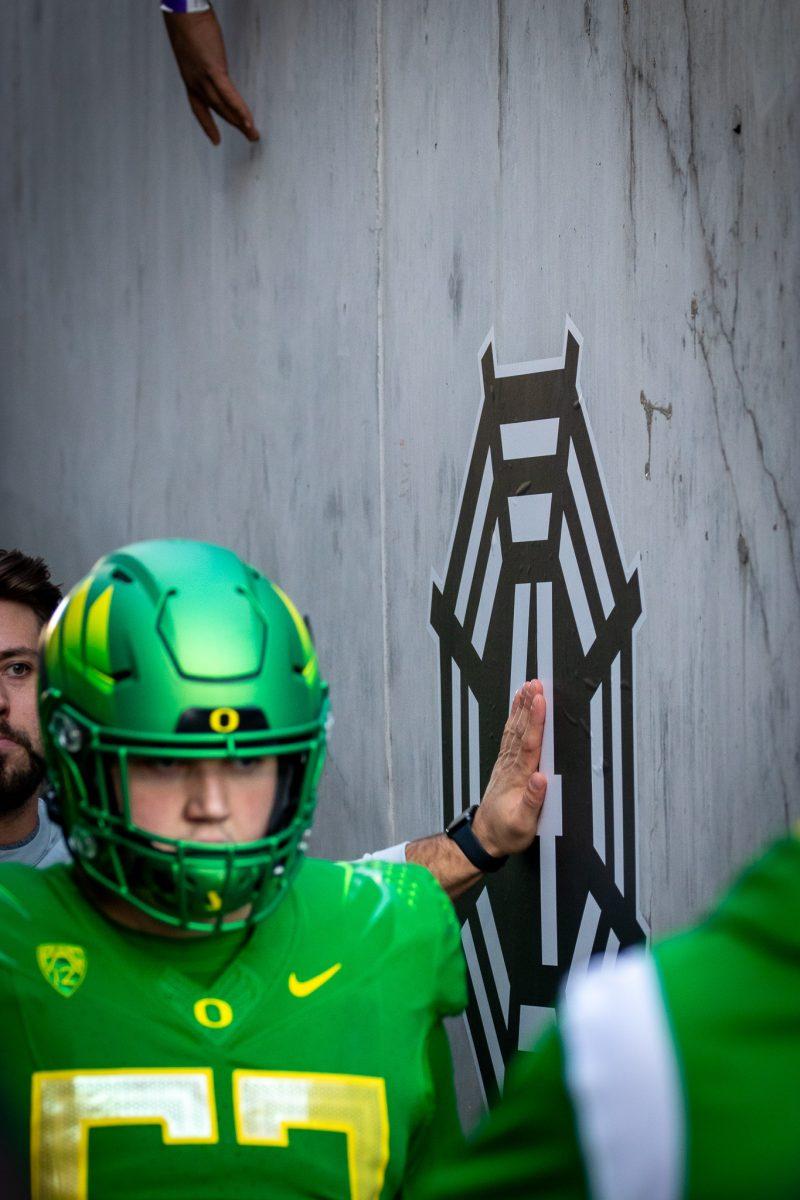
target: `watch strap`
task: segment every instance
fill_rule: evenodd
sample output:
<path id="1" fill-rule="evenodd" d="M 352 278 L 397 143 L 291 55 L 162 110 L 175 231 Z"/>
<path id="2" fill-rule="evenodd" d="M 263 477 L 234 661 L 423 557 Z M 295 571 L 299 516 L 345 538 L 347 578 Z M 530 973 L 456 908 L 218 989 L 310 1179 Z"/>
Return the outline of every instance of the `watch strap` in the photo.
<path id="1" fill-rule="evenodd" d="M 507 861 L 508 856 L 495 856 L 488 853 L 477 838 L 472 827 L 472 822 L 478 806 L 474 805 L 448 825 L 445 831 L 446 835 L 457 844 L 464 855 L 478 870 L 484 873 L 492 873 L 501 869 Z"/>

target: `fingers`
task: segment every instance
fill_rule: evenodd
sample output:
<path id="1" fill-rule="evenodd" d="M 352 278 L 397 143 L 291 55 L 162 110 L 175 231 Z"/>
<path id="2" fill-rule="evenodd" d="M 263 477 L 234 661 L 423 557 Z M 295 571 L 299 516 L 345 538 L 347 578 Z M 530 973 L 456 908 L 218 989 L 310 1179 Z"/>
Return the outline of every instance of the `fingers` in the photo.
<path id="1" fill-rule="evenodd" d="M 538 680 L 526 681 L 514 696 L 503 733 L 500 751 L 474 822 L 476 834 L 489 851 L 497 855 L 522 851 L 530 845 L 536 834 L 547 787 L 546 777 L 539 769 L 546 710 L 543 684 Z"/>
<path id="2" fill-rule="evenodd" d="M 543 685 L 539 679 L 534 679 L 524 683 L 515 693 L 512 702 L 509 716 L 512 716 L 519 712 L 520 707 L 530 707 L 530 703 L 535 695 L 544 695 L 544 690 Z"/>
<path id="3" fill-rule="evenodd" d="M 538 770 L 541 753 L 546 715 L 546 704 L 543 692 L 543 686 L 539 680 L 532 680 L 524 684 L 519 693 L 520 701 L 515 723 L 509 740 L 505 748 L 511 750 L 513 741 L 515 751 L 519 755 L 523 769 L 528 773 Z"/>
<path id="4" fill-rule="evenodd" d="M 212 144 L 218 145 L 221 141 L 219 130 L 207 105 L 201 100 L 190 92 L 188 96 L 191 109 L 201 127 L 208 137 Z"/>
<path id="5" fill-rule="evenodd" d="M 522 696 L 522 689 L 518 689 L 513 698 L 510 712 L 501 736 L 500 756 L 508 752 L 512 742 L 518 737 L 524 718 L 524 706 Z"/>
<path id="6" fill-rule="evenodd" d="M 535 767 L 538 767 L 542 747 L 546 714 L 546 704 L 543 694 L 536 693 L 532 698 L 529 722 L 523 736 L 523 750 L 535 760 Z"/>
<path id="7" fill-rule="evenodd" d="M 237 90 L 228 76 L 218 76 L 208 85 L 216 92 L 214 108 L 229 123 L 240 130 L 248 140 L 254 142 L 259 140 L 260 136 L 259 132 L 255 126 L 252 114 L 248 106 Z"/>
<path id="8" fill-rule="evenodd" d="M 495 763 L 495 771 L 516 767 L 527 775 L 538 769 L 541 751 L 546 713 L 546 706 L 541 681 L 533 680 L 525 683 L 514 695 L 509 716 L 503 730 L 498 757 Z"/>
<path id="9" fill-rule="evenodd" d="M 523 735 L 528 724 L 531 701 L 531 695 L 529 686 L 526 682 L 514 695 L 509 716 L 506 722 L 501 739 L 500 753 L 512 751 L 516 744 Z"/>

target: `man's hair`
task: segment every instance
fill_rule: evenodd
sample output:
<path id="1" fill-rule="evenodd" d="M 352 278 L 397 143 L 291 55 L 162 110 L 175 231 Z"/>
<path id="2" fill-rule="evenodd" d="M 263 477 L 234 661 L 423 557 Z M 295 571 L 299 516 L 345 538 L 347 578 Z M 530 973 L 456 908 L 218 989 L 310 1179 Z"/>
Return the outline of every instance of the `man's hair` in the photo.
<path id="1" fill-rule="evenodd" d="M 43 558 L 29 556 L 17 549 L 8 550 L 0 549 L 0 600 L 13 601 L 31 608 L 42 623 L 47 621 L 62 599 L 61 589 L 51 579 L 49 569 Z"/>

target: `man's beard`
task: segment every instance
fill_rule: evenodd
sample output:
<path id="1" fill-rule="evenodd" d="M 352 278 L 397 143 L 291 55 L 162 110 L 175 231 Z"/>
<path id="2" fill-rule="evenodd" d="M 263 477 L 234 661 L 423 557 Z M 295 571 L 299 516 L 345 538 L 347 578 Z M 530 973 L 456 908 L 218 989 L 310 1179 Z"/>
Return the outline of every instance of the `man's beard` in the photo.
<path id="1" fill-rule="evenodd" d="M 38 792 L 45 777 L 46 767 L 44 758 L 34 748 L 29 738 L 20 731 L 14 730 L 5 722 L 0 719 L 0 736 L 13 740 L 25 751 L 25 759 L 21 765 L 14 767 L 8 760 L 8 755 L 0 755 L 0 817 L 13 814 L 21 809 L 30 798 Z"/>

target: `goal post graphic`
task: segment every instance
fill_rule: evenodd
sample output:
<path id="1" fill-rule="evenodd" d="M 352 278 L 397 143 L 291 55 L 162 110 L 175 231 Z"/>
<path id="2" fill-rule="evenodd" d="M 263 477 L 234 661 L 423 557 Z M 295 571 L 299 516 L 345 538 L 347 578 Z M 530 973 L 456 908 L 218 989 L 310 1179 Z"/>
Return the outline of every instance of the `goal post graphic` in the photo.
<path id="1" fill-rule="evenodd" d="M 461 905 L 463 943 L 469 971 L 468 1029 L 485 1095 L 502 1086 L 505 1062 L 516 1049 L 526 1047 L 552 1008 L 562 981 L 568 989 L 593 952 L 613 959 L 621 947 L 643 940 L 649 931 L 639 912 L 634 728 L 635 638 L 643 613 L 638 566 L 626 572 L 605 483 L 579 387 L 580 334 L 568 320 L 563 358 L 498 367 L 490 337 L 481 355 L 483 396 L 443 580 L 433 580 L 430 621 L 439 649 L 443 815 L 445 822 L 480 798 L 492 768 L 513 694 L 526 678 L 541 678 L 548 707 L 541 766 L 548 779 L 548 793 L 534 845 L 485 882 L 476 903 Z"/>

